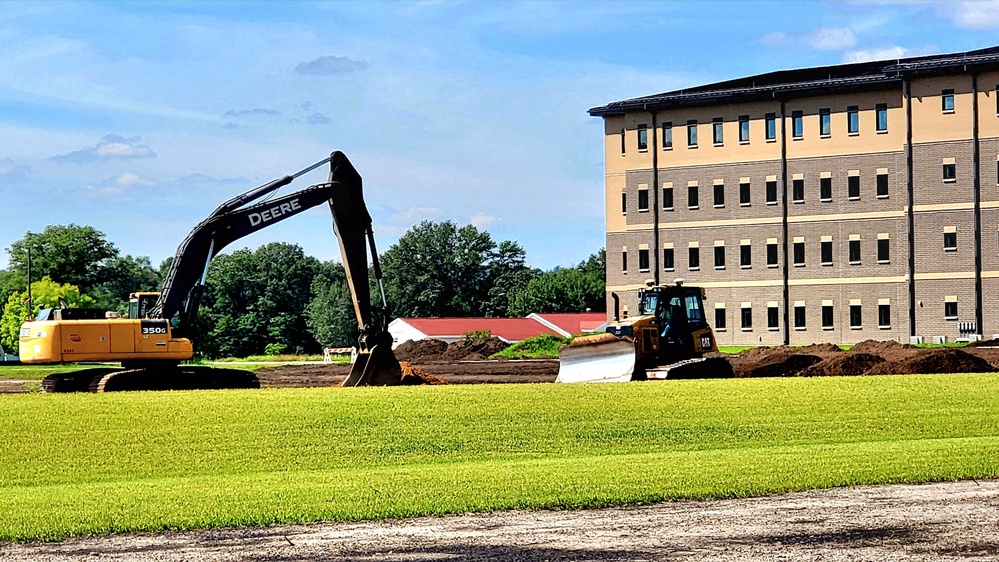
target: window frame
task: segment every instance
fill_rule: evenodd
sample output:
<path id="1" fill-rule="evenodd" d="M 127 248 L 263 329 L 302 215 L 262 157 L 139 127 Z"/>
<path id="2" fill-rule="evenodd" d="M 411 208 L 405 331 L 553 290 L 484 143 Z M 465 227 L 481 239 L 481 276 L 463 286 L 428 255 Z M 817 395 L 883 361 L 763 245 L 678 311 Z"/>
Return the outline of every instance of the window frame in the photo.
<path id="1" fill-rule="evenodd" d="M 792 203 L 796 203 L 799 204 L 805 202 L 805 183 L 803 177 L 798 179 L 792 179 Z"/>
<path id="2" fill-rule="evenodd" d="M 887 103 L 881 103 L 875 105 L 875 113 L 876 117 L 875 122 L 875 129 L 876 133 L 883 134 L 888 132 L 888 115 L 887 110 L 888 108 Z"/>
<path id="3" fill-rule="evenodd" d="M 822 330 L 833 330 L 835 327 L 835 322 L 834 309 L 833 305 L 821 305 L 821 326 Z"/>
<path id="4" fill-rule="evenodd" d="M 879 238 L 877 241 L 877 264 L 886 264 L 890 263 L 890 238 Z"/>
<path id="5" fill-rule="evenodd" d="M 739 202 L 740 206 L 745 207 L 751 206 L 751 182 L 739 182 Z"/>
<path id="6" fill-rule="evenodd" d="M 712 121 L 712 140 L 713 146 L 724 146 L 724 122 L 722 118 L 714 118 Z"/>
<path id="7" fill-rule="evenodd" d="M 627 215 L 627 192 L 622 190 L 621 194 L 622 198 L 621 199 L 621 214 L 623 215 Z"/>
<path id="8" fill-rule="evenodd" d="M 862 265 L 862 258 L 861 239 L 855 239 L 853 240 L 848 240 L 848 265 Z"/>
<path id="9" fill-rule="evenodd" d="M 687 195 L 687 208 L 691 210 L 695 210 L 699 209 L 699 196 L 698 192 L 699 186 L 693 185 L 695 186 L 688 186 Z"/>
<path id="10" fill-rule="evenodd" d="M 665 150 L 672 150 L 673 146 L 672 129 L 672 122 L 664 122 L 662 125 L 662 148 Z"/>
<path id="11" fill-rule="evenodd" d="M 792 265 L 795 267 L 806 267 L 805 241 L 800 242 L 792 242 Z"/>
<path id="12" fill-rule="evenodd" d="M 650 249 L 645 249 L 639 248 L 638 253 L 638 264 L 639 272 L 646 272 L 650 271 Z M 642 266 L 644 261 L 644 267 Z"/>
<path id="13" fill-rule="evenodd" d="M 884 330 L 891 329 L 891 315 L 890 304 L 878 304 L 878 328 Z"/>
<path id="14" fill-rule="evenodd" d="M 958 320 L 958 301 L 944 301 L 944 320 Z"/>
<path id="15" fill-rule="evenodd" d="M 860 175 L 852 175 L 848 177 L 848 200 L 855 201 L 861 199 L 861 179 Z"/>
<path id="16" fill-rule="evenodd" d="M 831 113 L 830 108 L 819 108 L 819 134 L 820 138 L 827 138 L 831 137 Z"/>
<path id="17" fill-rule="evenodd" d="M 628 253 L 625 249 L 622 252 L 622 273 L 627 274 L 628 272 Z"/>
<path id="18" fill-rule="evenodd" d="M 663 211 L 674 211 L 674 188 L 670 187 L 666 187 L 662 188 L 663 202 Z"/>
<path id="19" fill-rule="evenodd" d="M 825 266 L 830 266 L 834 265 L 833 245 L 833 241 L 820 241 L 820 265 Z"/>
<path id="20" fill-rule="evenodd" d="M 946 163 L 942 165 L 942 181 L 945 183 L 954 183 L 957 181 L 956 174 L 956 163 Z"/>
<path id="21" fill-rule="evenodd" d="M 943 248 L 945 252 L 956 252 L 958 248 L 957 233 L 956 231 L 954 232 L 944 232 L 943 244 Z"/>
<path id="22" fill-rule="evenodd" d="M 699 247 L 693 246 L 688 248 L 688 271 L 700 271 Z"/>
<path id="23" fill-rule="evenodd" d="M 726 254 L 724 245 L 720 246 L 715 245 L 714 248 L 714 270 L 724 270 L 726 265 Z"/>
<path id="24" fill-rule="evenodd" d="M 876 175 L 876 198 L 881 199 L 885 199 L 889 198 L 889 173 L 880 173 Z"/>
<path id="25" fill-rule="evenodd" d="M 775 268 L 779 267 L 779 248 L 777 243 L 767 243 L 767 268 Z M 772 261 L 771 258 L 775 258 Z"/>
<path id="26" fill-rule="evenodd" d="M 796 110 L 791 113 L 792 127 L 792 140 L 799 140 L 803 139 L 803 133 L 804 129 L 803 122 L 803 110 Z"/>
<path id="27" fill-rule="evenodd" d="M 807 314 L 806 307 L 802 305 L 795 305 L 793 308 L 793 329 L 797 331 L 802 331 L 806 330 L 807 322 Z"/>
<path id="28" fill-rule="evenodd" d="M 687 148 L 697 148 L 698 144 L 698 133 L 697 135 L 698 121 L 696 120 L 687 120 Z"/>
<path id="29" fill-rule="evenodd" d="M 765 116 L 765 142 L 776 142 L 776 113 L 767 113 Z M 999 109 L 997 109 L 997 114 L 999 114 Z"/>
<path id="30" fill-rule="evenodd" d="M 776 180 L 770 181 L 769 180 L 765 182 L 765 201 L 766 205 L 777 205 L 779 197 L 778 196 L 778 183 Z M 773 198 L 770 197 L 772 190 Z"/>
<path id="31" fill-rule="evenodd" d="M 725 204 L 725 193 L 724 184 L 713 184 L 712 188 L 713 196 L 713 208 L 724 208 Z"/>
<path id="32" fill-rule="evenodd" d="M 637 189 L 637 208 L 638 212 L 649 212 L 650 208 L 649 201 L 650 203 L 649 192 L 648 187 L 643 189 Z M 643 204 L 643 196 L 644 198 L 644 207 Z"/>
<path id="33" fill-rule="evenodd" d="M 648 130 L 647 125 L 640 125 L 637 127 L 636 144 L 637 150 L 640 152 L 646 152 L 648 149 Z"/>
<path id="34" fill-rule="evenodd" d="M 850 330 L 859 330 L 863 329 L 863 323 L 862 304 L 849 304 L 849 314 Z"/>
<path id="35" fill-rule="evenodd" d="M 740 269 L 751 269 L 752 265 L 752 248 L 751 244 L 740 244 Z"/>
<path id="36" fill-rule="evenodd" d="M 855 136 L 859 135 L 859 106 L 847 106 L 847 134 L 850 136 Z"/>
<path id="37" fill-rule="evenodd" d="M 750 141 L 750 128 L 749 115 L 740 115 L 738 119 L 739 127 L 739 136 L 738 134 L 740 144 L 748 144 Z"/>
<path id="38" fill-rule="evenodd" d="M 775 306 L 767 306 L 767 327 L 769 331 L 778 331 L 780 328 L 780 312 L 779 307 Z"/>
<path id="39" fill-rule="evenodd" d="M 943 89 L 941 93 L 941 111 L 945 114 L 953 114 L 955 111 L 955 89 Z"/>
<path id="40" fill-rule="evenodd" d="M 820 202 L 830 202 L 833 200 L 832 189 L 832 177 L 820 177 Z"/>
<path id="41" fill-rule="evenodd" d="M 620 131 L 620 148 L 622 156 L 626 155 L 626 129 L 622 128 Z"/>
<path id="42" fill-rule="evenodd" d="M 752 323 L 752 307 L 740 307 L 740 325 L 742 331 L 753 331 Z"/>
<path id="43" fill-rule="evenodd" d="M 718 332 L 722 332 L 727 331 L 726 308 L 722 307 L 715 307 L 714 327 L 713 325 L 714 330 Z"/>
<path id="44" fill-rule="evenodd" d="M 675 257 L 674 248 L 663 248 L 663 267 L 664 271 L 675 271 Z"/>

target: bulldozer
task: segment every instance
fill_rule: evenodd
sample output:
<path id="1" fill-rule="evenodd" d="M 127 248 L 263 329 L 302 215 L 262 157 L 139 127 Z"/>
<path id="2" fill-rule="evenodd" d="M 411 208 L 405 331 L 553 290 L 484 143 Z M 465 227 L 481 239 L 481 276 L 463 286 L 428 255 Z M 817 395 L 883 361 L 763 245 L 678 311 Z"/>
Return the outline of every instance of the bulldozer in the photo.
<path id="1" fill-rule="evenodd" d="M 328 202 L 359 329 L 358 353 L 342 386 L 397 385 L 402 377 L 401 367 L 391 348 L 392 338 L 387 329 L 390 320 L 372 228 L 372 220 L 363 201 L 361 177 L 343 153 L 336 150 L 327 158 L 293 174 L 272 181 L 225 201 L 187 235 L 177 250 L 160 292 L 132 293 L 127 319 L 115 312 L 92 308 L 50 308 L 41 310 L 33 320 L 23 323 L 19 335 L 19 359 L 25 364 L 52 364 L 86 362 L 120 362 L 121 367 L 102 366 L 50 375 L 41 382 L 45 392 L 102 392 L 114 390 L 152 390 L 225 388 L 259 388 L 258 377 L 247 371 L 182 364 L 194 357 L 197 315 L 210 261 L 230 243 L 311 208 Z M 276 192 L 303 174 L 329 163 L 328 180 L 275 199 Z M 381 295 L 381 307 L 372 306 L 367 255 L 370 248 L 372 270 Z"/>
<path id="2" fill-rule="evenodd" d="M 612 292 L 614 303 L 614 319 L 602 334 L 578 337 L 559 350 L 559 370 L 556 382 L 567 383 L 590 382 L 621 382 L 656 379 L 719 378 L 734 376 L 729 361 L 719 357 L 705 358 L 705 353 L 718 351 L 715 334 L 707 322 L 704 310 L 705 291 L 702 287 L 684 286 L 684 279 L 676 279 L 672 284 L 657 285 L 650 279 L 639 292 L 639 315 L 620 317 L 618 296 Z"/>

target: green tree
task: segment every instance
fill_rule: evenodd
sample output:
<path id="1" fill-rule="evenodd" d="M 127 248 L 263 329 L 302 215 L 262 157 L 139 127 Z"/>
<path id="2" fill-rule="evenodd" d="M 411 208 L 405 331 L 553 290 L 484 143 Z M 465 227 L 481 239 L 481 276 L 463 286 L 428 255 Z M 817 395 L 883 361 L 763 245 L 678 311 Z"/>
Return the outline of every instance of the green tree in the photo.
<path id="1" fill-rule="evenodd" d="M 552 270 L 531 279 L 524 290 L 516 296 L 511 304 L 511 312 L 519 317 L 532 313 L 581 312 L 588 310 L 600 311 L 605 309 L 605 286 L 602 280 L 575 268 Z"/>
<path id="2" fill-rule="evenodd" d="M 359 332 L 351 295 L 347 284 L 345 271 L 341 264 L 330 262 L 324 264 L 313 280 L 312 289 L 313 296 L 306 308 L 306 323 L 314 339 L 324 346 L 337 347 L 346 347 L 356 345 Z"/>
<path id="3" fill-rule="evenodd" d="M 23 238 L 12 243 L 8 250 L 9 256 L 9 270 L 15 278 L 14 284 L 26 287 L 27 249 L 31 249 L 32 277 L 36 279 L 47 276 L 56 281 L 77 286 L 84 292 L 88 292 L 105 280 L 103 269 L 108 263 L 119 255 L 117 248 L 105 238 L 105 234 L 89 226 L 70 225 L 49 225 L 40 233 L 27 232 Z"/>
<path id="4" fill-rule="evenodd" d="M 488 287 L 485 300 L 482 304 L 482 315 L 489 317 L 504 317 L 510 315 L 510 307 L 514 298 L 525 289 L 530 280 L 537 276 L 540 272 L 526 265 L 526 254 L 524 250 L 519 244 L 509 241 L 502 241 L 498 246 L 490 260 L 488 277 L 486 283 Z"/>
<path id="5" fill-rule="evenodd" d="M 161 282 L 161 278 L 158 271 L 152 267 L 150 260 L 147 256 L 134 257 L 127 255 L 109 260 L 102 268 L 101 275 L 104 280 L 95 287 L 91 291 L 99 306 L 111 310 L 118 309 L 120 313 L 123 307 L 127 307 L 127 300 L 130 293 L 139 292 L 158 291 Z"/>
<path id="6" fill-rule="evenodd" d="M 601 248 L 599 251 L 591 255 L 577 266 L 580 271 L 588 275 L 592 275 L 601 280 L 606 280 L 606 258 L 605 249 Z"/>
<path id="7" fill-rule="evenodd" d="M 452 222 L 436 223 L 425 221 L 406 233 L 385 252 L 381 260 L 387 293 L 394 313 L 399 316 L 476 316 L 482 314 L 482 303 L 488 290 L 489 264 L 496 246 L 490 235 L 470 225 L 459 228 Z"/>
<path id="8" fill-rule="evenodd" d="M 320 348 L 306 325 L 305 310 L 312 296 L 311 288 L 313 280 L 321 265 L 315 258 L 305 256 L 300 246 L 286 243 L 271 243 L 252 251 L 245 249 L 217 257 L 210 265 L 206 282 L 207 287 L 203 302 L 211 317 L 211 330 L 199 344 L 199 349 L 208 355 L 243 356 L 264 353 L 268 345 L 276 344 L 289 351 L 315 351 Z"/>
<path id="9" fill-rule="evenodd" d="M 22 323 L 34 317 L 41 309 L 60 307 L 60 297 L 72 308 L 94 306 L 95 302 L 91 297 L 81 293 L 79 287 L 69 284 L 60 284 L 45 276 L 41 280 L 31 283 L 32 297 L 32 303 L 28 306 L 27 291 L 15 292 L 9 295 L 0 318 L 0 341 L 5 349 L 17 351 L 20 327 Z"/>

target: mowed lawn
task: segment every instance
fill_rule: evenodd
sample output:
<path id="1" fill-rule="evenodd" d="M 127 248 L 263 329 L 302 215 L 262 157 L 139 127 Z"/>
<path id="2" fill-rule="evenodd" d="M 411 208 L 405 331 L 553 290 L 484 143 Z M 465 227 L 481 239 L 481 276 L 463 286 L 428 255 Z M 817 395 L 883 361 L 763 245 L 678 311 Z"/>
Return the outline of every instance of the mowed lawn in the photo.
<path id="1" fill-rule="evenodd" d="M 736 497 L 863 483 L 910 482 L 999 477 L 999 374 L 790 379 L 749 379 L 577 385 L 485 385 L 348 389 L 296 389 L 59 395 L 0 395 L 0 541 L 49 540 L 82 534 L 327 520 L 351 520 L 519 508 L 581 508 L 677 499 Z"/>

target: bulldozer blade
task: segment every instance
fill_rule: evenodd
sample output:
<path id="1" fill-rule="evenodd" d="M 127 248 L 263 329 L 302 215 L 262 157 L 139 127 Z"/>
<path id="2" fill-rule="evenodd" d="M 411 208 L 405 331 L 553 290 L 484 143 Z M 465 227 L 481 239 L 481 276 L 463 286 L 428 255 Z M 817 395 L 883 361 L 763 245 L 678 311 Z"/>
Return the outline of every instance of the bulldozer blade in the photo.
<path id="1" fill-rule="evenodd" d="M 368 352 L 360 352 L 353 363 L 348 377 L 341 383 L 341 387 L 362 386 L 388 386 L 400 384 L 402 376 L 402 369 L 390 346 L 380 344 L 375 346 Z"/>
<path id="2" fill-rule="evenodd" d="M 627 382 L 633 379 L 636 361 L 636 355 L 634 343 L 628 340 L 613 338 L 601 338 L 601 340 L 585 342 L 581 345 L 571 345 L 561 348 L 559 352 L 559 371 L 555 382 L 564 383 L 593 382 Z"/>

